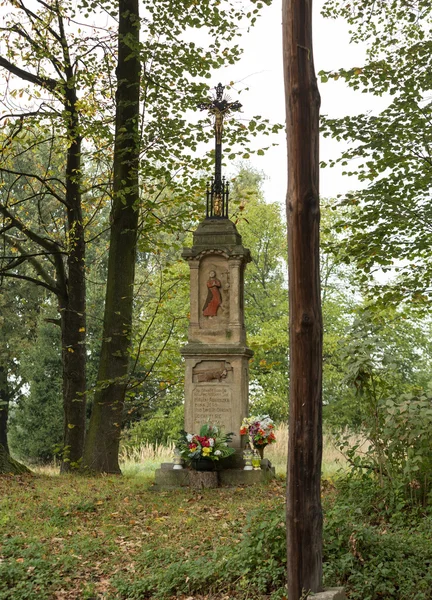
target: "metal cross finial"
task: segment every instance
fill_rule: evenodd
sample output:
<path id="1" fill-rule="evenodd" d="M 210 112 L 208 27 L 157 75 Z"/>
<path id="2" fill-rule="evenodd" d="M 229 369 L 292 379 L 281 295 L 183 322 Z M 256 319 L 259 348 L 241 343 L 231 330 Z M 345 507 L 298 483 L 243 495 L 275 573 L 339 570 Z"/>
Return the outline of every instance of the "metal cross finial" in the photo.
<path id="1" fill-rule="evenodd" d="M 224 119 L 229 113 L 240 110 L 242 106 L 238 101 L 231 102 L 229 97 L 224 95 L 224 86 L 220 83 L 214 88 L 216 91 L 216 97 L 211 101 L 198 104 L 198 107 L 202 110 L 208 110 L 210 114 L 214 115 L 215 120 L 214 124 L 215 132 L 215 176 L 211 186 L 208 190 L 207 195 L 207 217 L 228 217 L 228 185 L 222 178 L 222 145 L 223 123 Z"/>

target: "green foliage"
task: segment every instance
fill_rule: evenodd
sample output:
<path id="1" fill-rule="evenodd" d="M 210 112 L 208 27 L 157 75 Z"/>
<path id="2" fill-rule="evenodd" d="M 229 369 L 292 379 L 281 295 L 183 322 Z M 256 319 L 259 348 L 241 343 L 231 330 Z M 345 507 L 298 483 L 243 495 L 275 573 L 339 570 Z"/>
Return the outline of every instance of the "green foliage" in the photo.
<path id="1" fill-rule="evenodd" d="M 285 589 L 285 572 L 286 550 L 284 521 L 281 509 L 255 510 L 248 516 L 243 539 L 237 547 L 221 546 L 213 551 L 197 554 L 186 560 L 174 550 L 153 550 L 142 556 L 140 568 L 147 574 L 135 581 L 126 580 L 122 577 L 115 578 L 114 584 L 120 598 L 135 600 L 145 597 L 157 599 L 167 598 L 179 593 L 186 594 L 215 593 L 222 588 L 227 589 L 237 583 L 241 595 L 253 598 L 261 598 L 264 593 L 275 599 L 282 596 Z"/>
<path id="2" fill-rule="evenodd" d="M 325 586 L 344 585 L 352 600 L 379 600 L 386 597 L 395 600 L 429 600 L 432 581 L 431 518 L 408 512 L 403 523 L 385 521 L 385 515 L 377 513 L 378 506 L 372 506 L 377 500 L 377 486 L 364 486 L 360 481 L 341 482 L 337 495 L 331 495 L 323 501 L 325 510 L 323 564 Z M 248 515 L 243 540 L 235 547 L 220 547 L 209 554 L 197 555 L 187 559 L 178 555 L 174 549 L 150 551 L 144 556 L 140 568 L 142 576 L 134 581 L 117 576 L 114 583 L 120 598 L 166 598 L 175 593 L 189 594 L 214 593 L 223 587 L 228 590 L 236 581 L 237 589 L 247 591 L 249 597 L 258 598 L 268 594 L 272 598 L 283 597 L 285 592 L 286 548 L 285 516 L 282 503 L 278 501 L 273 508 L 257 509 Z"/>
<path id="3" fill-rule="evenodd" d="M 286 276 L 286 233 L 280 207 L 277 203 L 265 203 L 261 188 L 262 174 L 242 166 L 233 181 L 232 199 L 236 209 L 237 227 L 242 237 L 243 245 L 251 250 L 252 260 L 245 272 L 245 319 L 249 346 L 254 350 L 254 357 L 250 364 L 250 401 L 253 412 L 265 413 L 278 422 L 287 420 L 288 404 L 288 299 Z"/>
<path id="4" fill-rule="evenodd" d="M 0 477 L 0 600 L 19 600 L 52 598 L 61 593 L 85 598 L 94 585 L 94 597 L 101 595 L 113 600 L 167 599 L 176 596 L 226 596 L 240 600 L 269 598 L 276 600 L 286 595 L 285 570 L 284 483 L 276 482 L 270 485 L 245 488 L 194 491 L 182 489 L 154 494 L 150 479 L 106 477 L 95 480 L 87 477 Z M 432 518 L 429 509 L 403 506 L 396 510 L 389 507 L 380 487 L 372 477 L 365 478 L 338 478 L 335 487 L 325 481 L 323 497 L 324 521 L 324 583 L 325 587 L 345 585 L 349 598 L 355 600 L 430 600 L 432 585 Z"/>
<path id="5" fill-rule="evenodd" d="M 431 222 L 430 193 L 432 178 L 430 124 L 432 105 L 430 101 L 432 62 L 432 6 L 427 0 L 398 0 L 373 2 L 369 0 L 327 0 L 323 13 L 330 18 L 344 17 L 351 27 L 351 37 L 354 42 L 367 42 L 366 64 L 321 74 L 322 81 L 343 78 L 352 89 L 388 98 L 388 106 L 379 114 L 369 113 L 335 119 L 324 117 L 321 124 L 325 135 L 348 142 L 348 147 L 335 162 L 347 167 L 345 173 L 367 184 L 360 190 L 342 197 L 338 204 L 339 226 L 344 235 L 345 260 L 356 264 L 361 282 L 372 287 L 371 298 L 379 295 L 383 305 L 408 301 L 424 312 L 430 298 L 432 275 L 430 226 Z M 395 275 L 383 285 L 376 282 L 372 274 L 378 269 Z"/>
<path id="6" fill-rule="evenodd" d="M 55 450 L 61 446 L 63 434 L 63 419 L 61 382 L 60 331 L 58 326 L 44 321 L 47 313 L 43 312 L 39 319 L 36 342 L 22 361 L 21 370 L 29 386 L 28 393 L 22 395 L 17 404 L 11 406 L 10 415 L 9 441 L 12 452 L 21 459 L 31 462 L 47 462 L 52 460 L 55 454 Z"/>
<path id="7" fill-rule="evenodd" d="M 129 429 L 125 430 L 122 441 L 122 445 L 127 451 L 138 447 L 142 444 L 150 444 L 154 446 L 163 445 L 167 445 L 177 440 L 184 427 L 184 405 L 178 405 L 168 411 L 162 408 L 158 409 L 149 417 L 133 423 Z"/>
<path id="8" fill-rule="evenodd" d="M 283 511 L 279 506 L 271 509 L 257 509 L 248 515 L 244 537 L 239 547 L 237 568 L 243 573 L 244 585 L 250 585 L 262 593 L 268 593 L 285 587 L 286 569 L 286 531 Z"/>
<path id="9" fill-rule="evenodd" d="M 37 542 L 30 543 L 26 549 L 22 549 L 21 539 L 17 537 L 12 537 L 2 542 L 2 560 L 0 564 L 0 600 L 7 600 L 11 598 L 18 600 L 49 600 L 50 596 L 49 588 L 54 585 L 61 586 L 61 577 L 53 567 L 51 556 L 42 557 L 43 551 Z"/>
<path id="10" fill-rule="evenodd" d="M 106 207 L 112 199 L 112 155 L 114 143 L 115 81 L 113 77 L 118 43 L 117 7 L 108 2 L 97 3 L 84 0 L 75 4 L 66 1 L 47 6 L 32 7 L 6 2 L 9 14 L 4 11 L 1 37 L 5 50 L 0 67 L 7 86 L 1 104 L 8 115 L 0 141 L 3 150 L 0 165 L 1 188 L 0 211 L 3 215 L 1 268 L 10 276 L 23 277 L 23 268 L 28 265 L 34 270 L 25 278 L 62 298 L 80 298 L 84 295 L 68 288 L 78 279 L 68 273 L 62 257 L 80 247 L 79 265 L 84 257 L 84 243 L 76 243 L 83 225 L 86 246 L 106 240 Z M 146 1 L 140 4 L 141 43 L 131 44 L 131 52 L 139 55 L 142 71 L 140 94 L 140 122 L 136 124 L 140 131 L 140 198 L 135 207 L 139 213 L 140 251 L 155 256 L 165 251 L 174 236 L 179 237 L 202 212 L 203 183 L 202 174 L 212 162 L 211 152 L 203 158 L 196 151 L 199 144 L 214 137 L 208 118 L 196 119 L 196 106 L 212 92 L 208 84 L 214 70 L 239 59 L 241 52 L 237 42 L 243 28 L 253 25 L 267 0 L 258 3 L 253 0 L 243 7 L 230 0 L 220 5 L 211 0 L 185 6 L 164 0 Z M 143 343 L 147 326 L 154 324 L 148 313 L 145 325 L 134 341 L 133 361 L 143 350 L 149 350 L 142 365 L 137 358 L 129 390 L 139 388 L 140 403 L 150 405 L 157 395 L 158 386 L 163 390 L 178 383 L 160 359 L 173 335 L 173 323 L 159 327 L 147 349 Z M 237 121 L 226 123 L 225 138 L 227 151 L 234 155 L 253 152 L 248 146 L 249 138 L 268 134 L 281 128 L 258 116 L 247 126 Z M 73 330 L 83 351 L 87 329 L 84 322 Z M 76 159 L 81 162 L 67 174 L 73 152 L 68 152 L 68 146 L 77 149 Z M 84 319 L 84 306 L 71 307 L 71 314 Z M 90 352 L 94 360 L 101 339 L 94 339 Z M 192 31 L 206 32 L 193 43 Z M 97 337 L 98 326 L 90 326 L 90 335 Z M 96 253 L 102 257 L 106 250 L 104 243 Z M 85 368 L 78 368 L 82 380 Z M 153 273 L 154 261 L 146 275 Z M 153 368 L 158 362 L 159 374 Z"/>
<path id="11" fill-rule="evenodd" d="M 337 497 L 325 501 L 324 544 L 324 578 L 327 585 L 338 584 L 346 586 L 350 598 L 354 600 L 378 600 L 382 598 L 392 598 L 392 600 L 430 600 L 432 585 L 432 571 L 430 567 L 432 559 L 431 516 L 413 511 L 401 512 L 401 508 L 397 511 L 385 511 L 386 502 L 382 496 L 382 490 L 370 479 L 368 484 L 365 480 L 351 480 L 340 482 Z"/>
<path id="12" fill-rule="evenodd" d="M 432 483 L 430 479 L 432 433 L 432 398 L 426 387 L 430 379 L 430 369 L 431 355 L 429 338 L 423 327 L 414 324 L 402 314 L 389 310 L 383 313 L 367 308 L 358 313 L 358 317 L 350 330 L 342 352 L 345 369 L 345 384 L 353 390 L 341 405 L 336 402 L 327 413 L 327 421 L 332 424 L 341 448 L 346 454 L 356 476 L 362 472 L 366 478 L 371 476 L 376 477 L 391 503 L 406 502 L 414 504 L 426 504 L 432 489 Z M 353 442 L 353 434 L 358 434 L 358 442 Z"/>

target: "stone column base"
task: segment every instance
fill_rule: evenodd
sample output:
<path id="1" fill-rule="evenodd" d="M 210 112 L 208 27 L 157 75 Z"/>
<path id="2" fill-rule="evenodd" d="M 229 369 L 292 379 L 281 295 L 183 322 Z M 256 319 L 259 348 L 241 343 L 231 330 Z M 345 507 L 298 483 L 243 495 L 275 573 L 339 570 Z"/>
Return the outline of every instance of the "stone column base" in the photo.
<path id="1" fill-rule="evenodd" d="M 345 592 L 343 587 L 337 587 L 333 588 L 329 588 L 321 592 L 313 593 L 309 594 L 307 597 L 308 600 L 346 600 Z"/>
<path id="2" fill-rule="evenodd" d="M 275 471 L 267 459 L 262 460 L 262 468 L 259 470 L 246 471 L 242 469 L 225 469 L 213 472 L 216 477 L 214 477 L 214 483 L 211 487 L 236 487 L 240 485 L 244 485 L 248 486 L 262 483 L 266 483 L 275 478 Z M 160 468 L 155 471 L 155 487 L 159 489 L 168 489 L 186 487 L 196 487 L 196 477 L 194 478 L 194 471 L 188 469 L 174 470 L 172 463 L 163 463 Z M 202 487 L 210 487 L 210 484 L 207 484 Z"/>

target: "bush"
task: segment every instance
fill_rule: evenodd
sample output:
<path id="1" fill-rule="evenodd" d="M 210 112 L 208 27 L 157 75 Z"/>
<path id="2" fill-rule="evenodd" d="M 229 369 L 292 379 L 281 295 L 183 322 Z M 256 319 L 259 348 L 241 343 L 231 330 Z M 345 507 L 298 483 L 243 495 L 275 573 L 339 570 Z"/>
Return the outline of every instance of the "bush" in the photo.
<path id="1" fill-rule="evenodd" d="M 362 487 L 353 484 L 353 480 L 344 480 L 337 492 L 324 500 L 324 529 L 323 570 L 325 587 L 344 585 L 351 600 L 432 600 L 432 515 L 427 516 L 411 511 L 401 519 L 393 518 L 387 520 L 374 509 L 375 497 L 373 484 L 362 493 Z M 142 598 L 164 599 L 175 595 L 213 594 L 223 589 L 227 593 L 235 589 L 236 597 L 240 597 L 256 598 L 268 597 L 275 600 L 286 595 L 286 539 L 284 507 L 280 504 L 273 509 L 259 509 L 249 515 L 242 540 L 237 546 L 221 547 L 206 554 L 199 554 L 187 559 L 175 551 L 160 550 L 143 553 L 140 577 L 134 581 L 119 578 L 114 583 L 120 597 L 130 600 Z"/>
<path id="2" fill-rule="evenodd" d="M 368 500 L 364 502 L 368 507 L 367 515 L 361 507 L 346 502 L 343 494 L 339 494 L 337 500 L 325 509 L 324 538 L 324 579 L 326 585 L 344 585 L 349 593 L 350 600 L 432 600 L 432 552 L 431 517 L 418 519 L 418 513 L 407 513 L 402 521 L 411 521 L 409 525 L 394 524 L 400 519 L 392 519 L 394 523 L 388 522 L 373 509 Z M 369 491 L 366 497 L 373 500 Z M 359 499 L 359 488 L 355 494 Z"/>
<path id="3" fill-rule="evenodd" d="M 170 411 L 160 409 L 151 416 L 134 423 L 129 429 L 124 432 L 122 442 L 122 447 L 127 451 L 139 448 L 143 444 L 149 444 L 155 446 L 166 445 L 177 440 L 184 427 L 184 406 L 181 405 L 174 408 Z"/>
<path id="4" fill-rule="evenodd" d="M 25 378 L 29 383 L 29 390 L 28 395 L 22 397 L 18 404 L 10 406 L 9 433 L 9 443 L 12 453 L 21 460 L 30 463 L 46 463 L 52 461 L 55 455 L 55 450 L 62 446 L 64 424 L 62 390 L 61 343 L 59 328 L 45 322 L 41 318 L 38 328 L 38 334 L 37 341 L 30 351 L 22 360 L 22 370 Z"/>

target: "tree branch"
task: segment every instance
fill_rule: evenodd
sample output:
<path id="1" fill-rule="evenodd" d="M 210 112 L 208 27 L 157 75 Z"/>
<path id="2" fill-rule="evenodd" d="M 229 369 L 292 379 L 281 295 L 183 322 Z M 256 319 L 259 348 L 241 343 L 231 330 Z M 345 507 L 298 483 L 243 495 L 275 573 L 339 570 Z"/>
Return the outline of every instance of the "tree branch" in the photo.
<path id="1" fill-rule="evenodd" d="M 47 256 L 49 259 L 52 255 L 52 253 L 41 253 L 27 254 L 19 242 L 12 240 L 13 245 L 17 248 L 20 253 L 19 257 L 15 257 L 15 265 L 11 263 L 1 270 L 5 271 L 9 271 L 13 268 L 15 268 L 26 261 L 33 267 L 38 275 L 44 280 L 46 284 L 53 288 L 59 289 L 59 294 L 61 290 L 59 288 L 58 283 L 48 272 L 36 258 L 38 256 Z M 59 250 L 57 254 L 62 254 Z"/>
<path id="2" fill-rule="evenodd" d="M 13 273 L 5 272 L 1 272 L 2 277 L 10 277 L 27 281 L 39 286 L 43 287 L 56 295 L 61 295 L 59 288 L 54 288 L 43 281 L 27 276 Z"/>
<path id="3" fill-rule="evenodd" d="M 52 187 L 48 185 L 48 181 L 53 181 L 59 183 L 64 187 L 64 183 L 59 179 L 54 177 L 45 179 L 35 174 L 23 172 L 16 171 L 2 167 L 0 167 L 0 171 L 5 173 L 18 176 L 18 178 L 22 177 L 26 177 L 30 179 L 35 179 L 45 186 L 49 193 L 61 203 L 66 206 L 67 206 L 66 200 L 56 193 Z"/>
<path id="4" fill-rule="evenodd" d="M 13 64 L 4 57 L 0 56 L 0 67 L 4 68 L 13 74 L 24 80 L 54 92 L 58 86 L 58 82 L 51 78 L 33 74 Z"/>

